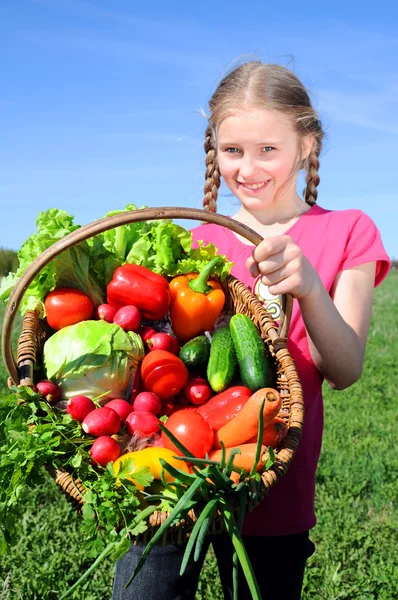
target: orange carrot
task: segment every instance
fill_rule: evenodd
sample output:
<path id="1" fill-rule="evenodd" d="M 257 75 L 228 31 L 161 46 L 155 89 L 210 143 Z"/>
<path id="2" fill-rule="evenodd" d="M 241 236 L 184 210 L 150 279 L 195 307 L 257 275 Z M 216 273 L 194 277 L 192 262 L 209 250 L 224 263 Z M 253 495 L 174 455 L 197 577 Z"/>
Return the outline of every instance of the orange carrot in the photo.
<path id="1" fill-rule="evenodd" d="M 278 413 L 281 405 L 281 399 L 278 391 L 271 388 L 262 388 L 251 395 L 239 413 L 229 421 L 215 433 L 213 448 L 217 449 L 221 448 L 220 439 L 228 449 L 244 443 L 257 434 L 258 429 L 260 409 L 263 401 L 265 400 L 263 411 L 263 417 L 264 427 L 267 426 Z"/>
<path id="2" fill-rule="evenodd" d="M 234 455 L 233 465 L 238 468 L 244 469 L 249 472 L 251 469 L 255 460 L 257 444 L 255 443 L 248 443 L 234 447 L 240 449 L 241 453 Z M 217 450 L 210 452 L 209 457 L 210 460 L 220 461 L 222 456 L 222 450 Z M 261 458 L 266 450 L 266 446 L 262 446 L 261 451 L 260 458 L 259 462 L 257 466 L 257 472 L 261 469 L 263 465 Z M 226 448 L 226 460 L 228 460 L 230 455 L 233 448 Z"/>
<path id="3" fill-rule="evenodd" d="M 278 447 L 283 440 L 287 436 L 288 427 L 287 423 L 283 419 L 279 417 L 275 417 L 268 425 L 264 427 L 263 433 L 262 444 L 267 447 L 272 446 L 270 447 L 274 448 Z M 257 443 L 257 434 L 247 441 L 247 443 Z"/>
<path id="4" fill-rule="evenodd" d="M 236 484 L 238 483 L 240 478 L 240 474 L 234 471 L 232 471 L 229 478 Z"/>

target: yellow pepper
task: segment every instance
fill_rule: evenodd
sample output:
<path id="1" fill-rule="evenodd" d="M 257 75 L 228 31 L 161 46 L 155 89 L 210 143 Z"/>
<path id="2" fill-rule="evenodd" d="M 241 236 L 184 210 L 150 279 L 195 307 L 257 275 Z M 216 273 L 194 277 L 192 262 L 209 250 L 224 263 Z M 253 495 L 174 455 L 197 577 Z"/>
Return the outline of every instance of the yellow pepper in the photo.
<path id="1" fill-rule="evenodd" d="M 127 478 L 134 483 L 139 490 L 143 490 L 144 486 L 135 481 L 133 477 L 134 473 L 147 465 L 155 479 L 160 480 L 161 478 L 162 466 L 159 459 L 162 458 L 172 466 L 184 472 L 189 473 L 188 467 L 185 461 L 179 460 L 172 457 L 177 454 L 170 449 L 154 446 L 131 452 L 125 453 L 113 462 L 113 469 L 116 476 L 120 470 L 122 461 L 134 459 L 134 461 L 131 472 L 132 477 Z M 174 477 L 164 469 L 164 477 L 166 482 L 174 481 Z"/>
<path id="2" fill-rule="evenodd" d="M 170 283 L 170 293 L 171 297 L 170 314 L 173 331 L 179 340 L 185 342 L 207 331 L 211 331 L 225 304 L 225 295 L 220 285 L 216 280 L 208 280 L 212 270 L 216 263 L 220 261 L 222 257 L 216 257 L 206 264 L 199 274 L 191 273 L 175 277 Z"/>

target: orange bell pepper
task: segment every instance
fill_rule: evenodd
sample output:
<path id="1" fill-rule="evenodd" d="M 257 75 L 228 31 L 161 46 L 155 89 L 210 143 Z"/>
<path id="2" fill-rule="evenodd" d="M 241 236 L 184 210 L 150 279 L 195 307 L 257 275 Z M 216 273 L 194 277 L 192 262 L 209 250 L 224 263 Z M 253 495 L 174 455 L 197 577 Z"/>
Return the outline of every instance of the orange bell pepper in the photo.
<path id="1" fill-rule="evenodd" d="M 170 291 L 171 301 L 170 314 L 173 330 L 178 339 L 184 342 L 213 329 L 216 321 L 223 309 L 225 302 L 225 295 L 220 285 L 216 280 L 208 280 L 212 270 L 222 257 L 215 257 L 203 268 L 200 274 L 192 273 L 175 277 L 170 283 Z"/>

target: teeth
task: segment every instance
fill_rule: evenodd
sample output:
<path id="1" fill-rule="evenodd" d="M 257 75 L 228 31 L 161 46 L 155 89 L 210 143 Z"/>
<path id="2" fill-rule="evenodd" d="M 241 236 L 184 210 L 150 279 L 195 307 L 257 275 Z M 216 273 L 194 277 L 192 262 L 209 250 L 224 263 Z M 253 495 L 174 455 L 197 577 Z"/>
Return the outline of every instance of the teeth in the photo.
<path id="1" fill-rule="evenodd" d="M 255 190 L 260 188 L 267 182 L 262 182 L 264 183 L 250 185 L 248 184 L 243 184 L 246 188 Z"/>

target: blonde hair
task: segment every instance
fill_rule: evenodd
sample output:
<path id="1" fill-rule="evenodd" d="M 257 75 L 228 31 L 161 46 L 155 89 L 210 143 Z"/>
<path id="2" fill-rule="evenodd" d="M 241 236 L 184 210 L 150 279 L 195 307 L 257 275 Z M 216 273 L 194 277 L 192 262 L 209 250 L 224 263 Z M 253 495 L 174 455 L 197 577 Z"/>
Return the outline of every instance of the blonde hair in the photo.
<path id="1" fill-rule="evenodd" d="M 312 206 L 317 201 L 317 187 L 320 181 L 318 172 L 319 166 L 319 158 L 324 134 L 320 120 L 310 101 L 309 95 L 303 84 L 292 71 L 276 64 L 266 64 L 259 61 L 254 61 L 242 64 L 229 73 L 219 84 L 209 103 L 210 112 L 205 136 L 206 168 L 203 205 L 206 210 L 216 213 L 216 205 L 220 183 L 220 173 L 217 160 L 216 132 L 219 125 L 226 117 L 249 108 L 265 108 L 278 110 L 289 118 L 300 138 L 309 135 L 313 136 L 313 144 L 309 156 L 298 164 L 296 170 L 302 169 L 306 170 L 306 186 L 303 193 L 305 202 Z"/>

